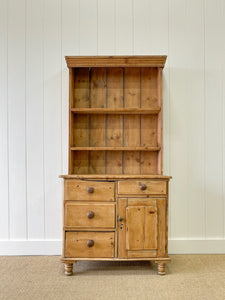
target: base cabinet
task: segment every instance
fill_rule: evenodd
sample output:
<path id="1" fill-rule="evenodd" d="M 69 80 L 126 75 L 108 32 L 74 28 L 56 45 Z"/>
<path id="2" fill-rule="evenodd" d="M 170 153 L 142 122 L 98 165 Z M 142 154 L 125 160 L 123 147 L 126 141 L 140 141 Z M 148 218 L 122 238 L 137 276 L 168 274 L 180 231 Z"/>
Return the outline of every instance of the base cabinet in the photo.
<path id="1" fill-rule="evenodd" d="M 158 263 L 158 274 L 162 275 L 165 274 L 165 263 L 170 261 L 167 250 L 168 240 L 167 228 L 168 204 L 168 178 L 162 176 L 162 179 L 136 180 L 110 180 L 110 182 L 101 180 L 77 180 L 64 178 L 64 200 L 63 249 L 62 262 L 65 263 L 65 275 L 72 275 L 73 265 L 77 260 L 152 260 Z"/>

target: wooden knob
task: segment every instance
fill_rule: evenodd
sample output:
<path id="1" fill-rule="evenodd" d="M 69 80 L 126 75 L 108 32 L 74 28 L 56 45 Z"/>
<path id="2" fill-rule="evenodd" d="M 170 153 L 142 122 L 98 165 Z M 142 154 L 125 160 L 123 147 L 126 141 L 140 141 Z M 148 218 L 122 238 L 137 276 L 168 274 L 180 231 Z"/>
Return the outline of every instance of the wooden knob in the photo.
<path id="1" fill-rule="evenodd" d="M 93 247 L 94 245 L 94 241 L 92 240 L 88 240 L 87 243 L 88 248 L 89 247 Z"/>
<path id="2" fill-rule="evenodd" d="M 146 190 L 147 186 L 145 184 L 141 184 L 140 187 L 141 190 Z"/>
<path id="3" fill-rule="evenodd" d="M 93 193 L 94 192 L 94 188 L 92 187 L 88 187 L 87 190 L 88 193 Z"/>
<path id="4" fill-rule="evenodd" d="M 122 222 L 123 220 L 123 218 L 119 216 L 118 218 L 118 222 Z"/>
<path id="5" fill-rule="evenodd" d="M 93 211 L 89 211 L 87 214 L 87 218 L 92 219 L 94 216 L 95 215 Z"/>

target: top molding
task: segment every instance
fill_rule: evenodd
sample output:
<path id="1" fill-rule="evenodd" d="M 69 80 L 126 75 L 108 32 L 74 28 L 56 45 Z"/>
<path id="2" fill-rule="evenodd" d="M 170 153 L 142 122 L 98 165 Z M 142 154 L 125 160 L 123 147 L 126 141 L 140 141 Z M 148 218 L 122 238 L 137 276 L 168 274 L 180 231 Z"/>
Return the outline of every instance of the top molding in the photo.
<path id="1" fill-rule="evenodd" d="M 163 68 L 165 64 L 167 56 L 163 56 L 67 56 L 65 57 L 67 64 L 68 68 L 79 67 L 161 67 Z"/>

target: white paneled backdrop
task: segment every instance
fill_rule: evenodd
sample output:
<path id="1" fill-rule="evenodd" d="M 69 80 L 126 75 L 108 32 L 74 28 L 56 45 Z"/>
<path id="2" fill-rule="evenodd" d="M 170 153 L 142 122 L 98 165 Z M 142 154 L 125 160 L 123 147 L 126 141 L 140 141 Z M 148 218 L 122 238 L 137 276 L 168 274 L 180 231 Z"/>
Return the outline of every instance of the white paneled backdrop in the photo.
<path id="1" fill-rule="evenodd" d="M 0 248 L 0 254 L 60 254 L 61 247 L 62 199 L 62 184 L 57 175 L 67 172 L 68 100 L 68 71 L 64 59 L 64 55 L 138 55 L 167 54 L 168 58 L 164 72 L 164 174 L 172 175 L 170 194 L 169 253 L 225 253 L 225 4 L 224 0 L 62 0 L 0 0 Z"/>

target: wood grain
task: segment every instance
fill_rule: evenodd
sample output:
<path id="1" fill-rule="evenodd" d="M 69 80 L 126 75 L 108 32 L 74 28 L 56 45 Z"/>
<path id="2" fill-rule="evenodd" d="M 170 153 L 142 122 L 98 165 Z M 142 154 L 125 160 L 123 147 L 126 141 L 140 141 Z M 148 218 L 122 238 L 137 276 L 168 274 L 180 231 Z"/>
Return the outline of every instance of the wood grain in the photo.
<path id="1" fill-rule="evenodd" d="M 77 180 L 69 179 L 64 181 L 64 199 L 67 200 L 78 200 L 99 201 L 114 201 L 114 183 L 112 182 L 104 182 L 104 184 L 101 183 L 103 182 L 97 182 L 93 181 L 91 182 L 87 181 L 83 181 Z M 87 193 L 89 192 L 87 191 L 88 187 L 93 187 L 95 192 L 91 193 Z"/>
<path id="2" fill-rule="evenodd" d="M 107 102 L 108 108 L 114 109 L 123 108 L 123 68 L 108 68 L 107 73 Z M 107 147 L 123 147 L 123 115 L 108 115 L 107 118 L 107 132 L 106 141 Z M 123 170 L 122 171 L 123 163 L 123 156 L 122 152 L 109 151 L 111 152 L 107 152 L 107 162 L 106 169 L 108 173 L 122 174 Z"/>
<path id="3" fill-rule="evenodd" d="M 66 247 L 65 256 L 68 257 L 90 257 L 88 258 L 95 257 L 93 258 L 102 257 L 100 258 L 109 257 L 114 257 L 114 232 L 76 232 L 66 232 Z M 94 247 L 88 247 L 87 245 L 88 240 L 94 240 Z"/>
<path id="4" fill-rule="evenodd" d="M 149 180 L 148 181 L 142 180 L 138 181 L 132 180 L 125 180 L 123 181 L 118 181 L 118 194 L 144 194 L 166 194 L 167 192 L 167 184 L 165 181 Z M 146 187 L 146 189 L 145 190 L 141 190 L 140 187 L 143 183 Z"/>
<path id="5" fill-rule="evenodd" d="M 88 66 L 97 67 L 95 66 L 102 67 L 133 67 L 131 66 L 140 67 L 159 67 L 157 66 L 163 67 L 165 63 L 166 59 L 166 56 L 100 56 L 102 57 L 96 56 L 67 56 L 65 57 L 67 64 L 68 67 L 90 67 Z"/>
<path id="6" fill-rule="evenodd" d="M 88 227 L 92 229 L 95 228 L 115 228 L 115 204 L 111 203 L 95 203 L 71 202 L 66 202 L 65 205 L 65 223 L 64 223 L 66 227 Z M 90 211 L 94 213 L 94 215 L 92 218 L 88 218 L 87 215 Z"/>

